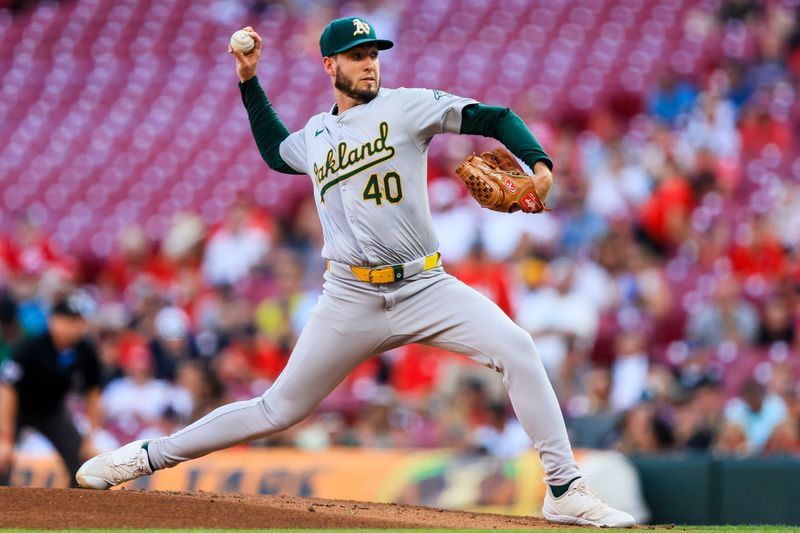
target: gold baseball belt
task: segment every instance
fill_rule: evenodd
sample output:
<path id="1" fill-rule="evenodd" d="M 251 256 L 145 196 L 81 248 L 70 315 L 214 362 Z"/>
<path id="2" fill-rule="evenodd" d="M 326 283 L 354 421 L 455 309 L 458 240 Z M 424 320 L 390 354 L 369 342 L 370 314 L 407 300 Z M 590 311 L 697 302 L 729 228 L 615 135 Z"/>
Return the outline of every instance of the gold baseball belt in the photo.
<path id="1" fill-rule="evenodd" d="M 347 265 L 330 260 L 327 261 L 327 270 L 332 273 L 334 269 L 339 270 L 343 268 L 349 270 L 355 277 L 361 281 L 380 284 L 397 282 L 433 268 L 439 265 L 441 256 L 439 251 L 422 258 L 402 264 L 377 267 L 364 267 Z"/>

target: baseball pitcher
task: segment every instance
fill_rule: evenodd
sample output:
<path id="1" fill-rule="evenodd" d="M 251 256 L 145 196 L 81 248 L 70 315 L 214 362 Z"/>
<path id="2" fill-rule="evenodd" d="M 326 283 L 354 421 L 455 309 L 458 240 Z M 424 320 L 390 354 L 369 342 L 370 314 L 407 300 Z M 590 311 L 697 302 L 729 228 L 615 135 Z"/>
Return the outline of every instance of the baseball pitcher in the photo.
<path id="1" fill-rule="evenodd" d="M 290 134 L 272 107 L 255 75 L 261 51 L 261 37 L 251 28 L 245 28 L 256 44 L 249 53 L 228 49 L 235 57 L 241 95 L 259 151 L 269 167 L 282 173 L 310 175 L 324 235 L 323 256 L 329 261 L 321 297 L 301 335 L 283 373 L 261 397 L 225 405 L 173 435 L 149 441 L 137 441 L 87 461 L 76 475 L 81 487 L 103 489 L 236 444 L 272 435 L 303 420 L 359 363 L 374 355 L 408 343 L 421 343 L 457 352 L 500 372 L 518 418 L 540 454 L 548 484 L 542 513 L 551 522 L 614 527 L 633 526 L 632 516 L 608 506 L 588 488 L 576 465 L 557 400 L 531 337 L 490 301 L 443 270 L 429 207 L 426 183 L 427 150 L 434 135 L 445 132 L 488 136 L 497 139 L 535 172 L 526 177 L 512 156 L 503 150 L 472 157 L 457 169 L 472 194 L 483 206 L 503 211 L 542 211 L 552 182 L 551 160 L 521 120 L 508 108 L 493 107 L 437 90 L 381 87 L 379 51 L 393 47 L 393 42 L 378 39 L 372 26 L 362 18 L 342 18 L 329 23 L 319 39 L 323 67 L 331 82 L 335 102 L 329 111 L 313 116 L 302 129 Z"/>

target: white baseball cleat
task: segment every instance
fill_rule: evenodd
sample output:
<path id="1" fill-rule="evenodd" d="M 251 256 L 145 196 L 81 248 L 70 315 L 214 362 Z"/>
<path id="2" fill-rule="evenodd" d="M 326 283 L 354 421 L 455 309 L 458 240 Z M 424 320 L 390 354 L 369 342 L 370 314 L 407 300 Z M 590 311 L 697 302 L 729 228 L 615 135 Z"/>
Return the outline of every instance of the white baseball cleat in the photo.
<path id="1" fill-rule="evenodd" d="M 83 464 L 76 474 L 76 480 L 81 487 L 91 489 L 104 490 L 130 480 L 146 475 L 154 473 L 150 467 L 147 452 L 142 446 L 147 440 L 138 440 L 125 445 L 113 451 L 97 455 Z"/>
<path id="2" fill-rule="evenodd" d="M 627 513 L 613 508 L 608 505 L 590 489 L 582 477 L 573 482 L 565 494 L 557 498 L 552 493 L 551 488 L 547 486 L 542 512 L 547 521 L 563 524 L 586 525 L 601 527 L 626 528 L 635 525 L 635 519 Z"/>

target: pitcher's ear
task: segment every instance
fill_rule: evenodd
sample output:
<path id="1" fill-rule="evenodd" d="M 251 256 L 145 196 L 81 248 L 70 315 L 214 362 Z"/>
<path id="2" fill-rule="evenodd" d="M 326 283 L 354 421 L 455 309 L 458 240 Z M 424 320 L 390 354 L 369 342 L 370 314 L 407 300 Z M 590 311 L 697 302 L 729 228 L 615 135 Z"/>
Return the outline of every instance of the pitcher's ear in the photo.
<path id="1" fill-rule="evenodd" d="M 331 75 L 335 75 L 335 61 L 333 57 L 323 57 L 323 65 L 325 72 Z"/>

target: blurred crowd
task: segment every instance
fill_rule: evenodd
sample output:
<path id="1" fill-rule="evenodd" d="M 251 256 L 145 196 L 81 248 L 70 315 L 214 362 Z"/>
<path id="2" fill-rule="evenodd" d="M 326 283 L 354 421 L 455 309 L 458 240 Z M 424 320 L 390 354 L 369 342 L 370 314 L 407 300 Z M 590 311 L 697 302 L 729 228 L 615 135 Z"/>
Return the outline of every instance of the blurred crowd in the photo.
<path id="1" fill-rule="evenodd" d="M 451 172 L 464 155 L 493 145 L 484 139 L 450 136 L 435 141 L 429 168 L 429 194 L 446 270 L 487 295 L 532 336 L 558 395 L 575 446 L 648 453 L 680 450 L 739 455 L 800 453 L 800 104 L 800 15 L 779 2 L 722 1 L 714 19 L 694 21 L 707 32 L 718 32 L 722 50 L 697 77 L 668 71 L 632 105 L 599 105 L 584 113 L 565 113 L 562 120 L 541 120 L 534 106 L 508 102 L 530 126 L 555 162 L 552 212 L 534 217 L 480 210 Z M 190 210 L 175 216 L 167 232 L 156 241 L 135 224 L 122 232 L 110 257 L 93 257 L 58 248 L 24 212 L 0 236 L 0 360 L 11 357 L 15 341 L 45 330 L 49 306 L 65 293 L 79 294 L 102 362 L 104 429 L 95 446 L 105 450 L 125 441 L 170 433 L 224 403 L 259 396 L 280 373 L 320 291 L 324 261 L 319 255 L 323 239 L 310 196 L 279 216 L 255 204 L 244 190 L 221 222 L 212 225 Z M 379 355 L 361 365 L 307 420 L 288 431 L 253 445 L 319 449 L 331 446 L 408 447 L 450 446 L 513 458 L 531 445 L 514 417 L 498 375 L 457 356 L 416 344 Z"/>

